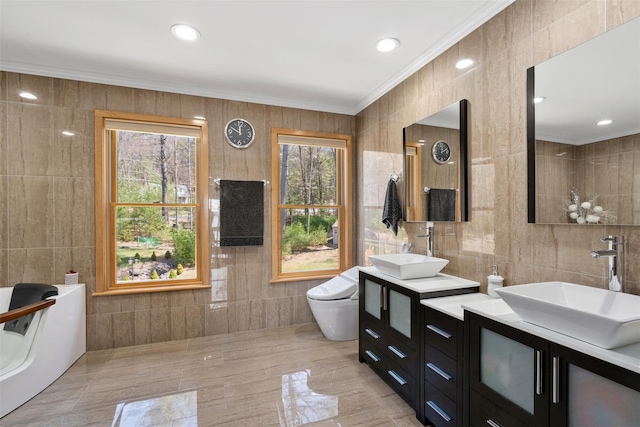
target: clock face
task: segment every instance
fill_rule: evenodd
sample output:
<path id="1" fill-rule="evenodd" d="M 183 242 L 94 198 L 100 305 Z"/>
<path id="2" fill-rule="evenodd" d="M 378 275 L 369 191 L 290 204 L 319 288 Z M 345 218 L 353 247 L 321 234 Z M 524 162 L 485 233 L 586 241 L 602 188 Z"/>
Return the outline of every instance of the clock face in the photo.
<path id="1" fill-rule="evenodd" d="M 433 144 L 432 155 L 434 159 L 437 163 L 442 164 L 448 162 L 451 156 L 451 151 L 449 145 L 444 141 L 440 140 Z"/>
<path id="2" fill-rule="evenodd" d="M 252 125 L 244 119 L 237 118 L 230 121 L 225 128 L 225 135 L 229 143 L 236 148 L 247 148 L 254 140 L 255 133 Z"/>

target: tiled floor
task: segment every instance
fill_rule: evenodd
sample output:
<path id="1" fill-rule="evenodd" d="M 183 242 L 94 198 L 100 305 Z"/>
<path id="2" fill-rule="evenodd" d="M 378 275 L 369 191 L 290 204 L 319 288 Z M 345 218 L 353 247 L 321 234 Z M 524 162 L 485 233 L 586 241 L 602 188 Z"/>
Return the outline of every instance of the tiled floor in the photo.
<path id="1" fill-rule="evenodd" d="M 86 353 L 61 377 L 42 393 L 0 420 L 0 426 L 160 426 L 164 427 L 189 426 L 290 426 L 307 424 L 317 426 L 421 426 L 410 407 L 364 364 L 358 363 L 358 341 L 334 342 L 325 339 L 315 324 L 268 330 L 254 331 Z"/>

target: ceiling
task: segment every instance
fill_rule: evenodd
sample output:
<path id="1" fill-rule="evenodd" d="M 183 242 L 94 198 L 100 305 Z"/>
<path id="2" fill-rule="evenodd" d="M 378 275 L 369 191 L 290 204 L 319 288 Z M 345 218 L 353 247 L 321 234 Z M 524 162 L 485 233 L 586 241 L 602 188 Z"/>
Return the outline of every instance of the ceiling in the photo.
<path id="1" fill-rule="evenodd" d="M 509 5 L 515 0 L 333 1 L 177 1 L 56 1 L 0 0 L 0 69 L 7 71 L 273 105 L 354 115 Z M 173 37 L 169 27 L 178 23 L 192 25 L 200 31 L 202 37 L 194 42 L 184 42 Z M 389 53 L 376 52 L 375 42 L 387 36 L 400 40 L 400 47 Z"/>

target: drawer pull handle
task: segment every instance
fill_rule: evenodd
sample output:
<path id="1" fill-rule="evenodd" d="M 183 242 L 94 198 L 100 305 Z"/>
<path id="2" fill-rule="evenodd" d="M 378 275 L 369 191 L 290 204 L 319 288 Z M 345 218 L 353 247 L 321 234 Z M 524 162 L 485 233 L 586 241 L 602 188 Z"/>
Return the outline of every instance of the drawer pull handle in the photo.
<path id="1" fill-rule="evenodd" d="M 444 371 L 434 364 L 430 362 L 426 364 L 426 366 L 448 381 L 452 379 L 453 377 Z"/>
<path id="2" fill-rule="evenodd" d="M 407 381 L 405 380 L 399 375 L 395 372 L 391 370 L 389 370 L 388 373 L 390 375 L 401 385 L 406 385 L 407 383 Z"/>
<path id="3" fill-rule="evenodd" d="M 426 402 L 429 407 L 430 407 L 447 422 L 450 422 L 452 419 L 449 415 L 434 402 L 430 400 Z"/>
<path id="4" fill-rule="evenodd" d="M 372 330 L 368 328 L 366 328 L 365 331 L 366 332 L 375 339 L 379 339 L 380 337 L 380 335 L 379 335 Z"/>
<path id="5" fill-rule="evenodd" d="M 488 425 L 490 425 L 492 427 L 502 427 L 501 425 L 497 423 L 490 419 L 487 419 L 486 421 Z"/>
<path id="6" fill-rule="evenodd" d="M 540 350 L 536 350 L 535 356 L 536 364 L 536 394 L 541 396 L 542 392 L 542 353 Z"/>
<path id="7" fill-rule="evenodd" d="M 375 362 L 379 362 L 380 360 L 380 358 L 372 352 L 370 350 L 366 350 L 365 353 Z"/>
<path id="8" fill-rule="evenodd" d="M 395 346 L 391 345 L 389 345 L 388 348 L 390 350 L 395 354 L 402 359 L 406 358 L 407 356 L 402 351 L 398 350 Z"/>
<path id="9" fill-rule="evenodd" d="M 553 381 L 552 390 L 552 401 L 555 405 L 560 402 L 559 377 L 560 364 L 560 360 L 558 356 L 554 356 L 552 366 L 552 383 Z"/>
<path id="10" fill-rule="evenodd" d="M 433 325 L 429 324 L 426 327 L 432 331 L 443 337 L 447 339 L 449 339 L 453 336 L 452 335 Z"/>

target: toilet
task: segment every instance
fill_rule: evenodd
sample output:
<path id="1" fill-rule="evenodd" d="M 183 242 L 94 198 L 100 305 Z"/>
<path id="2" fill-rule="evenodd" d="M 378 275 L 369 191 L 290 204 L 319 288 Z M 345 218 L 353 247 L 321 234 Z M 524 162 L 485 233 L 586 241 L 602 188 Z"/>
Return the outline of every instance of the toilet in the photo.
<path id="1" fill-rule="evenodd" d="M 358 283 L 359 267 L 354 267 L 346 271 L 322 284 L 311 289 L 307 293 L 307 299 L 315 319 L 325 337 L 330 340 L 341 341 L 353 340 L 358 338 Z"/>

